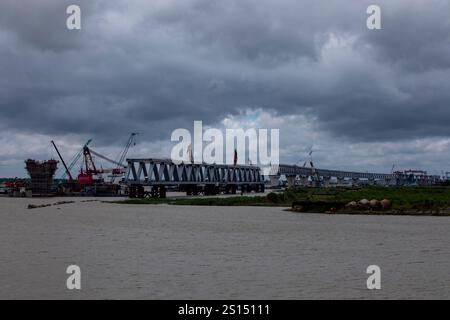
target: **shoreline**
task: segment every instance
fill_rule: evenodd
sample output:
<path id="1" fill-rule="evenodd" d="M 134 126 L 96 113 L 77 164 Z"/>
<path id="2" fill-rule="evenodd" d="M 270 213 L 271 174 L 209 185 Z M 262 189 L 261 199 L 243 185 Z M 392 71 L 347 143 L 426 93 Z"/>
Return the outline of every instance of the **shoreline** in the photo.
<path id="1" fill-rule="evenodd" d="M 34 209 L 51 206 L 59 206 L 75 202 L 80 203 L 88 201 L 95 201 L 113 204 L 148 205 L 192 206 L 215 207 L 243 207 L 266 208 L 280 208 L 286 211 L 295 212 L 337 215 L 394 216 L 431 216 L 446 217 L 450 216 L 450 188 L 446 187 L 383 188 L 378 187 L 363 187 L 359 188 L 334 188 L 324 189 L 302 188 L 292 188 L 280 191 L 263 194 L 228 195 L 212 196 L 187 196 L 179 192 L 169 193 L 167 198 L 151 198 L 133 199 L 121 197 L 60 197 L 58 201 L 53 198 L 23 198 L 23 202 L 28 202 L 24 206 L 28 205 L 28 209 Z"/>
<path id="2" fill-rule="evenodd" d="M 431 212 L 427 212 L 397 211 L 386 211 L 382 212 L 378 211 L 348 211 L 326 212 L 304 212 L 289 208 L 284 210 L 286 211 L 294 213 L 312 214 L 333 215 L 339 215 L 362 216 L 398 216 L 421 217 L 450 217 L 450 212 L 441 213 Z"/>
<path id="3" fill-rule="evenodd" d="M 263 196 L 258 196 L 250 194 L 237 196 L 225 197 L 182 197 L 161 199 L 157 198 L 125 199 L 111 202 L 118 204 L 151 205 L 164 204 L 186 206 L 219 206 L 240 207 L 244 206 L 257 207 L 280 207 L 295 212 L 331 214 L 368 215 L 405 216 L 450 216 L 450 187 L 411 187 L 407 188 L 397 187 L 390 188 L 374 187 L 343 188 L 316 189 L 310 188 L 291 188 L 278 192 L 271 192 Z"/>

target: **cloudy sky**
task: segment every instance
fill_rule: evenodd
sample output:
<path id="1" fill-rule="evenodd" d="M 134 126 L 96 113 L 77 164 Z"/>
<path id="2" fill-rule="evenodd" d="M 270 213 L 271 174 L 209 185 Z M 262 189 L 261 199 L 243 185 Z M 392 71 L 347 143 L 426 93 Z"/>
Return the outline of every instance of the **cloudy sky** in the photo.
<path id="1" fill-rule="evenodd" d="M 311 147 L 317 167 L 369 171 L 389 172 L 394 163 L 398 169 L 425 169 L 432 173 L 450 170 L 450 2 L 445 0 L 128 0 L 1 0 L 0 5 L 0 176 L 25 176 L 23 160 L 27 158 L 45 159 L 56 156 L 50 144 L 52 139 L 57 142 L 66 158 L 70 159 L 87 139 L 92 138 L 94 148 L 113 158 L 117 156 L 131 132 L 139 132 L 138 143 L 130 152 L 131 157 L 169 157 L 172 145 L 170 135 L 175 128 L 192 129 L 194 120 L 202 120 L 206 127 L 280 128 L 281 163 L 302 163 Z M 82 9 L 82 30 L 67 30 L 66 25 L 66 7 L 77 3 Z M 371 4 L 378 4 L 382 10 L 382 30 L 368 30 L 366 9 Z"/>

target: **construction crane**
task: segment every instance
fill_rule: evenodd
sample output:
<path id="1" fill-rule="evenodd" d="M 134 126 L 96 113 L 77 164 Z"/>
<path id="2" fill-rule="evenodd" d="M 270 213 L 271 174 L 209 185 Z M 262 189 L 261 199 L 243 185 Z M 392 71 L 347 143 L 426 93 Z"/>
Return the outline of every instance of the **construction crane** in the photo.
<path id="1" fill-rule="evenodd" d="M 127 154 L 131 146 L 135 144 L 135 138 L 139 133 L 132 133 L 127 142 L 123 151 L 119 155 L 117 160 L 113 160 L 91 149 L 89 145 L 93 139 L 88 140 L 83 147 L 74 157 L 69 166 L 67 166 L 53 140 L 52 143 L 60 159 L 64 166 L 65 170 L 64 174 L 61 179 L 63 179 L 68 175 L 70 182 L 75 181 L 71 173 L 71 169 L 79 162 L 81 157 L 83 159 L 80 172 L 77 178 L 78 183 L 81 185 L 91 185 L 95 182 L 99 183 L 104 180 L 100 178 L 95 178 L 95 176 L 107 173 L 112 173 L 111 183 L 113 183 L 115 177 L 123 175 L 127 166 L 124 162 Z M 93 156 L 95 156 L 108 162 L 113 165 L 113 169 L 108 169 L 98 168 L 95 163 Z"/>
<path id="2" fill-rule="evenodd" d="M 113 182 L 116 177 L 120 176 L 124 173 L 127 166 L 123 164 L 125 160 L 129 150 L 132 145 L 136 145 L 136 136 L 140 133 L 131 133 L 129 138 L 122 153 L 119 155 L 118 160 L 114 162 L 117 166 L 114 170 L 113 168 L 111 179 L 111 183 Z"/>
<path id="3" fill-rule="evenodd" d="M 309 163 L 309 167 L 310 165 L 312 176 L 312 180 L 315 186 L 319 186 L 320 184 L 320 177 L 314 165 L 312 157 L 313 151 L 312 146 L 303 164 L 303 167 L 306 168 Z"/>
<path id="4" fill-rule="evenodd" d="M 116 161 L 109 158 L 97 152 L 90 148 L 89 149 L 89 150 L 91 154 L 96 156 L 119 167 L 124 168 L 128 167 L 125 164 L 117 162 Z M 110 170 L 111 172 L 114 170 Z"/>
<path id="5" fill-rule="evenodd" d="M 89 139 L 80 150 L 74 157 L 64 173 L 61 177 L 60 179 L 63 180 L 68 175 L 71 180 L 73 180 L 73 179 L 70 174 L 71 171 L 75 165 L 76 165 L 83 154 L 83 152 L 84 148 L 88 146 L 92 141 L 92 139 Z"/>
<path id="6" fill-rule="evenodd" d="M 92 156 L 91 151 L 88 146 L 84 146 L 83 149 L 83 158 L 84 170 L 82 165 L 80 172 L 78 176 L 78 182 L 82 185 L 92 185 L 94 182 L 94 175 L 97 175 L 103 173 L 101 170 L 97 170 L 97 168 L 93 160 Z"/>
<path id="7" fill-rule="evenodd" d="M 307 165 L 307 163 L 309 163 L 312 169 L 313 167 L 314 169 L 314 165 L 312 160 L 312 156 L 313 150 L 311 149 L 308 154 L 308 158 L 306 159 L 305 160 L 304 165 L 303 163 L 303 167 L 306 167 Z"/>
<path id="8" fill-rule="evenodd" d="M 83 150 L 85 170 L 82 174 L 86 181 L 94 180 L 88 176 L 99 174 L 111 173 L 111 178 L 110 183 L 113 183 L 116 177 L 121 177 L 125 172 L 128 165 L 124 163 L 127 154 L 131 146 L 135 144 L 135 138 L 138 133 L 132 133 L 127 141 L 124 150 L 118 155 L 118 160 L 114 160 L 97 152 L 91 148 L 85 146 Z M 112 169 L 104 169 L 98 170 L 95 165 L 92 156 L 95 156 L 112 164 L 115 167 Z"/>
<path id="9" fill-rule="evenodd" d="M 73 181 L 73 178 L 65 162 L 56 145 L 54 141 L 52 140 L 51 142 L 57 153 L 61 161 L 62 162 L 67 174 L 69 175 L 69 180 L 72 181 Z"/>
<path id="10" fill-rule="evenodd" d="M 393 164 L 391 170 L 391 174 L 394 174 L 394 170 L 396 166 L 396 164 Z"/>

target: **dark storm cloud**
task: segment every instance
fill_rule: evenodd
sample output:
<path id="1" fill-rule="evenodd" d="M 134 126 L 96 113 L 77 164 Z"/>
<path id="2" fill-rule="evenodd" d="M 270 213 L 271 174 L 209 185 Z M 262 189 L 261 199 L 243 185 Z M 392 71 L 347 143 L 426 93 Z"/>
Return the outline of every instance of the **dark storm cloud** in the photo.
<path id="1" fill-rule="evenodd" d="M 42 50 L 62 51 L 82 45 L 79 41 L 81 39 L 73 34 L 68 37 L 70 31 L 63 28 L 66 24 L 66 8 L 75 2 L 68 0 L 39 0 L 35 1 L 27 0 L 3 0 L 0 4 L 0 28 L 2 31 L 11 32 L 21 41 Z M 94 2 L 86 0 L 77 0 L 76 3 L 85 8 L 87 13 L 95 8 Z"/>
<path id="2" fill-rule="evenodd" d="M 383 17 L 383 27 L 386 32 L 372 32 L 364 33 L 363 41 L 371 43 L 377 50 L 379 54 L 378 58 L 383 62 L 387 60 L 391 63 L 397 64 L 409 71 L 423 72 L 430 69 L 448 69 L 450 66 L 450 18 L 449 14 L 450 10 L 450 2 L 445 0 L 434 0 L 430 1 L 416 0 L 411 1 L 392 1 L 384 6 Z"/>
<path id="3" fill-rule="evenodd" d="M 378 1 L 382 8 L 383 31 L 366 30 L 366 7 L 374 1 L 293 1 L 230 0 L 150 1 L 4 1 L 0 5 L 0 129 L 52 135 L 78 134 L 92 136 L 99 142 L 108 144 L 132 131 L 140 131 L 149 140 L 169 139 L 171 130 L 180 127 L 191 127 L 193 119 L 213 124 L 229 114 L 236 114 L 246 109 L 268 110 L 279 115 L 304 114 L 315 118 L 320 129 L 357 141 L 387 141 L 419 137 L 448 136 L 450 82 L 449 5 L 447 1 Z M 81 31 L 65 30 L 65 7 L 76 2 L 82 7 L 83 27 Z"/>

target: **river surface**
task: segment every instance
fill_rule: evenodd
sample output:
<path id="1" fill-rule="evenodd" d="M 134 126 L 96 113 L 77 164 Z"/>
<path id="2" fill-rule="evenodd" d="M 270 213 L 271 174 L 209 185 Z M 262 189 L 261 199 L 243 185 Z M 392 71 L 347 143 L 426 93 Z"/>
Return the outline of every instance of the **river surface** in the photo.
<path id="1" fill-rule="evenodd" d="M 356 216 L 290 213 L 280 208 L 124 205 L 96 202 L 80 202 L 87 199 L 22 199 L 0 198 L 0 299 L 279 299 L 450 299 L 450 217 Z M 67 290 L 66 285 L 66 267 L 74 264 L 81 268 L 81 290 Z M 368 265 L 378 265 L 381 269 L 381 290 L 368 290 L 366 285 Z M 52 203 L 60 200 L 77 202 L 30 210 L 26 208 L 29 203 Z"/>

